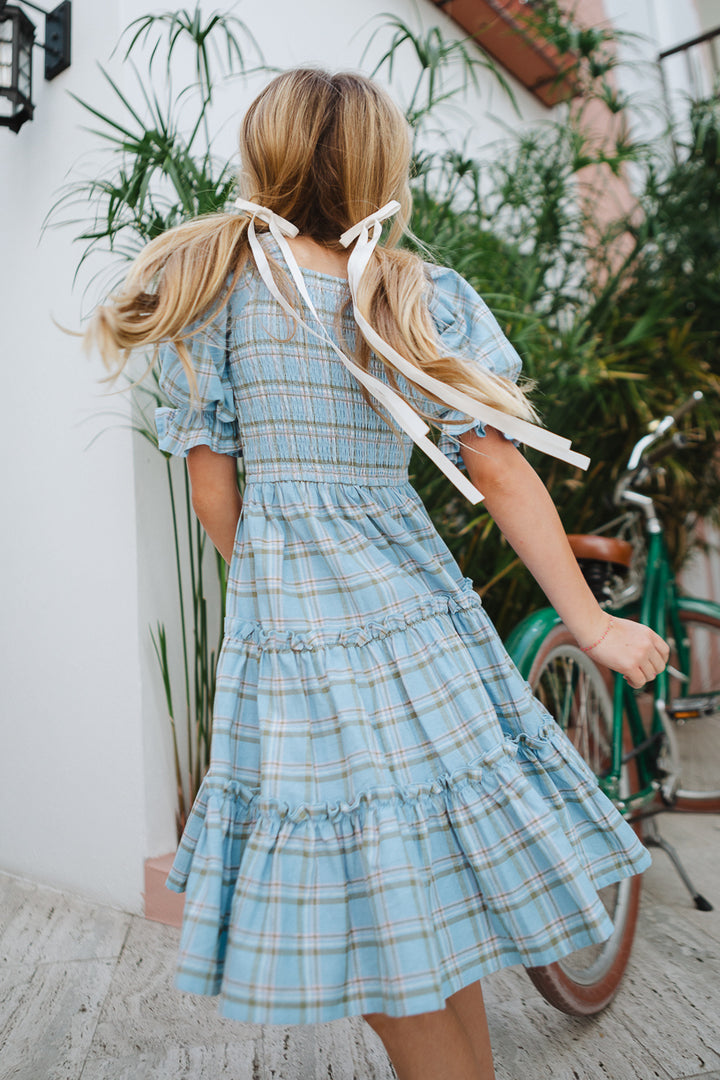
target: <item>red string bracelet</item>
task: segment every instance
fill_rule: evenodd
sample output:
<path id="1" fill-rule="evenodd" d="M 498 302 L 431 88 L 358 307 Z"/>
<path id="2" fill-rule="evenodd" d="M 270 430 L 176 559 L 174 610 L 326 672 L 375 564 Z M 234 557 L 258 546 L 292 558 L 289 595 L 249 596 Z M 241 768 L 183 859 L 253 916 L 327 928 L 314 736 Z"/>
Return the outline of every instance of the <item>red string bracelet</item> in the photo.
<path id="1" fill-rule="evenodd" d="M 612 626 L 614 621 L 613 617 L 610 615 L 608 623 L 603 633 L 598 640 L 588 647 L 579 646 L 584 653 L 588 653 L 599 645 L 604 640 Z"/>

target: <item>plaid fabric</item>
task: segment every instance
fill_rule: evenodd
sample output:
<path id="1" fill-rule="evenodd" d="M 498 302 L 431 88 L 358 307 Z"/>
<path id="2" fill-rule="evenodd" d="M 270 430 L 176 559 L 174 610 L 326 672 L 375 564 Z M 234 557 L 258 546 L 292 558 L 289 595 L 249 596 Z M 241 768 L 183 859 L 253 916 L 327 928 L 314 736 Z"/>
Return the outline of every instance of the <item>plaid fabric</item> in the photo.
<path id="1" fill-rule="evenodd" d="M 366 403 L 352 377 L 323 343 L 290 329 L 250 267 L 232 296 L 227 318 L 192 342 L 201 399 L 193 404 L 174 349 L 163 349 L 163 384 L 177 408 L 158 411 L 162 448 L 178 454 L 202 442 L 223 453 L 244 453 L 247 486 L 229 577 L 225 642 L 219 661 L 211 764 L 180 844 L 167 886 L 187 893 L 176 984 L 188 992 L 219 995 L 221 1014 L 247 1022 L 288 1024 L 319 1022 L 376 1010 L 400 1016 L 442 1008 L 451 993 L 505 964 L 539 965 L 609 936 L 612 929 L 596 889 L 646 868 L 650 856 L 596 784 L 593 775 L 514 669 L 468 580 L 464 579 L 407 478 L 410 441 L 398 438 Z M 431 310 L 445 347 L 517 375 L 517 356 L 476 294 L 453 272 L 431 267 Z M 329 328 L 349 294 L 343 280 L 306 270 L 306 281 Z"/>

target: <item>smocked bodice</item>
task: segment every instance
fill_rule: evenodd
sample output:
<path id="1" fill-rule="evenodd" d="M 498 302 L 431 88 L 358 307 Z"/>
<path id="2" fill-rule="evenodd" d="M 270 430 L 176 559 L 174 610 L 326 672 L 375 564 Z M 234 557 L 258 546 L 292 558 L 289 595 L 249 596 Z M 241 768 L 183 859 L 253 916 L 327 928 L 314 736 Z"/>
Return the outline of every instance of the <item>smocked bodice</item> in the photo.
<path id="1" fill-rule="evenodd" d="M 240 281 L 229 304 L 228 335 L 231 357 L 227 373 L 233 392 L 243 450 L 246 480 L 297 480 L 371 485 L 405 483 L 412 445 L 411 440 L 395 433 L 363 399 L 357 383 L 327 344 L 299 325 L 290 326 L 258 277 L 250 272 Z M 342 344 L 335 314 L 350 296 L 344 279 L 304 269 L 304 277 L 319 315 L 338 344 Z M 346 308 L 341 326 L 346 348 L 354 343 L 352 314 Z M 372 355 L 370 371 L 382 378 L 383 365 Z M 270 334 L 257 333 L 264 326 Z"/>

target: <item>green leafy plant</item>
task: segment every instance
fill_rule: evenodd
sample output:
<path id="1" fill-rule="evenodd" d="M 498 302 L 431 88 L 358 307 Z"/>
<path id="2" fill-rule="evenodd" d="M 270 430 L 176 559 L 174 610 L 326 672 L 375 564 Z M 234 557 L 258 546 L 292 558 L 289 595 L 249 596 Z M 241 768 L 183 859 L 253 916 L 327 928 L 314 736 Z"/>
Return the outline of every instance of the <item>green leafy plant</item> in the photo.
<path id="1" fill-rule="evenodd" d="M 217 159 L 212 151 L 211 122 L 214 86 L 220 73 L 223 78 L 250 74 L 262 63 L 258 48 L 248 28 L 234 16 L 213 14 L 204 21 L 199 5 L 191 12 L 186 10 L 145 16 L 130 24 L 123 37 L 129 38 L 123 57 L 134 73 L 136 90 L 131 97 L 101 65 L 100 70 L 114 94 L 116 111 L 105 111 L 71 93 L 96 126 L 91 128 L 106 155 L 107 163 L 100 174 L 71 183 L 62 190 L 48 217 L 51 221 L 78 229 L 75 239 L 84 245 L 75 276 L 95 251 L 110 251 L 131 260 L 146 242 L 186 218 L 225 208 L 236 180 L 230 163 Z M 189 45 L 197 79 L 176 94 L 173 83 L 173 58 L 177 50 Z M 162 57 L 165 63 L 163 96 L 159 96 L 151 81 L 134 63 L 135 53 L 150 49 L 146 62 L 149 73 Z M 245 57 L 247 47 L 254 53 L 252 66 Z M 80 217 L 65 216 L 79 211 Z"/>
<path id="2" fill-rule="evenodd" d="M 389 79 L 393 78 L 397 56 L 400 51 L 409 52 L 416 64 L 417 74 L 404 111 L 413 130 L 418 131 L 427 117 L 436 111 L 439 106 L 465 92 L 471 86 L 479 92 L 478 74 L 480 70 L 489 71 L 500 84 L 514 105 L 515 101 L 510 84 L 492 59 L 465 40 L 446 40 L 437 26 L 415 32 L 408 23 L 391 13 L 383 13 L 376 18 L 380 24 L 371 35 L 361 59 L 362 63 L 379 35 L 391 35 L 390 40 L 372 72 L 372 77 L 384 69 Z"/>

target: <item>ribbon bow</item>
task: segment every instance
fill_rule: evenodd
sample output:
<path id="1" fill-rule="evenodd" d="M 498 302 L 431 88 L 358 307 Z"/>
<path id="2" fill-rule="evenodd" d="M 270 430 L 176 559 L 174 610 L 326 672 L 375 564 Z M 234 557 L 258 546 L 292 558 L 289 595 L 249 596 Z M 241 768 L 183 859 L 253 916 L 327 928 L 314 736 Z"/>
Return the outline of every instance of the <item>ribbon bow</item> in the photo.
<path id="1" fill-rule="evenodd" d="M 234 200 L 233 206 L 242 212 L 251 215 L 251 226 L 254 232 L 253 220 L 257 217 L 267 223 L 273 235 L 277 232 L 292 238 L 298 235 L 299 229 L 293 224 L 262 205 L 241 198 Z"/>
<path id="2" fill-rule="evenodd" d="M 347 247 L 366 230 L 369 230 L 370 226 L 378 225 L 396 213 L 401 209 L 401 205 L 397 200 L 392 200 L 383 206 L 380 210 L 376 211 L 364 218 L 342 234 L 340 238 L 340 242 L 343 247 Z"/>

